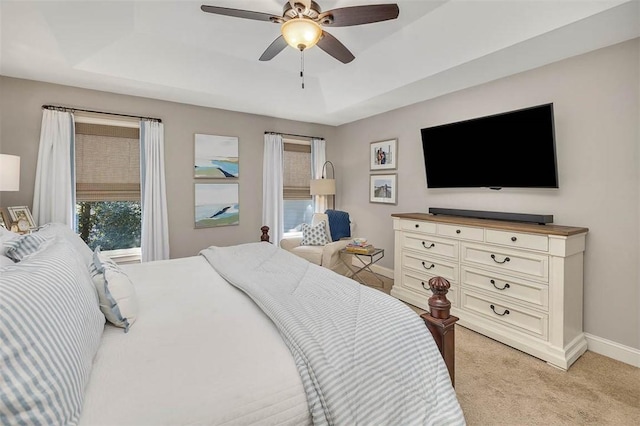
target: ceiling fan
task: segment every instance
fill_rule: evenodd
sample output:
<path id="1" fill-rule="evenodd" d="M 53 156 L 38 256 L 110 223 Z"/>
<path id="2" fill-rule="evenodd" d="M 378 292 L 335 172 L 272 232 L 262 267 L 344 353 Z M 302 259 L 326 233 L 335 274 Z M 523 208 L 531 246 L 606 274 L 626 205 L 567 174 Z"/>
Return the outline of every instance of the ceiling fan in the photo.
<path id="1" fill-rule="evenodd" d="M 336 59 L 344 63 L 350 63 L 355 57 L 344 45 L 333 36 L 321 28 L 324 27 L 344 27 L 372 23 L 394 19 L 398 18 L 399 12 L 398 4 L 385 4 L 356 6 L 339 8 L 323 12 L 318 4 L 311 0 L 291 0 L 284 4 L 282 17 L 273 14 L 214 6 L 202 5 L 201 10 L 205 12 L 235 17 L 275 23 L 281 25 L 281 35 L 273 41 L 260 57 L 259 61 L 270 61 L 288 45 L 301 51 L 317 45 L 324 51 Z"/>

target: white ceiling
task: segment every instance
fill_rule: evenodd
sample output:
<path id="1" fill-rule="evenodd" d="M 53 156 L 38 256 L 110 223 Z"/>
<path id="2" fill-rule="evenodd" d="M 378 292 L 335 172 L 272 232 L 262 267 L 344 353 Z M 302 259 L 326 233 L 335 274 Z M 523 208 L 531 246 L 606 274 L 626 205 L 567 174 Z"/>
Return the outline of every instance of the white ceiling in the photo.
<path id="1" fill-rule="evenodd" d="M 199 6 L 203 4 L 250 10 L 281 15 L 284 0 L 136 1 L 0 1 L 0 74 L 9 76 L 310 122 L 339 125 L 489 81 L 640 36 L 639 0 L 474 0 L 456 1 L 399 0 L 400 15 L 397 20 L 358 26 L 327 29 L 357 57 L 352 63 L 342 64 L 315 46 L 305 53 L 305 90 L 301 89 L 299 52 L 288 47 L 268 63 L 257 61 L 261 54 L 280 33 L 277 24 L 203 13 Z M 387 3 L 393 1 L 317 0 L 323 10 L 372 3 Z"/>

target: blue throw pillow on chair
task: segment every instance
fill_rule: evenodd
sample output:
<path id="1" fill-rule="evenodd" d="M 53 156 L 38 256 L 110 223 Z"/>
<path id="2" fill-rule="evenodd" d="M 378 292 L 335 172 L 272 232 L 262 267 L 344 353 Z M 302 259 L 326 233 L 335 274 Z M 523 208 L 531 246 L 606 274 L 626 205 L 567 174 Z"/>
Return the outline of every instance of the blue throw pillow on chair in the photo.
<path id="1" fill-rule="evenodd" d="M 349 214 L 348 212 L 328 209 L 324 212 L 328 217 L 331 236 L 333 241 L 337 241 L 343 238 L 351 238 L 351 232 Z"/>

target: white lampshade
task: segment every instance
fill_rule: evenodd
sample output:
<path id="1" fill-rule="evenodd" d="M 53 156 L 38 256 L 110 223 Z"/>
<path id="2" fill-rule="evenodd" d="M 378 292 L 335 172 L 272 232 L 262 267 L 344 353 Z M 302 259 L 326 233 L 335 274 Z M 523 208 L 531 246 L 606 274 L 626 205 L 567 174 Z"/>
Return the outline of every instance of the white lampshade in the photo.
<path id="1" fill-rule="evenodd" d="M 299 50 L 303 50 L 314 46 L 320 39 L 322 35 L 322 30 L 319 24 L 307 18 L 294 18 L 282 24 L 281 29 L 282 34 L 287 43 L 292 47 Z"/>
<path id="2" fill-rule="evenodd" d="M 336 183 L 335 179 L 314 179 L 310 181 L 310 195 L 336 195 Z"/>
<path id="3" fill-rule="evenodd" d="M 20 171 L 20 157 L 14 155 L 0 154 L 0 191 L 19 191 Z"/>

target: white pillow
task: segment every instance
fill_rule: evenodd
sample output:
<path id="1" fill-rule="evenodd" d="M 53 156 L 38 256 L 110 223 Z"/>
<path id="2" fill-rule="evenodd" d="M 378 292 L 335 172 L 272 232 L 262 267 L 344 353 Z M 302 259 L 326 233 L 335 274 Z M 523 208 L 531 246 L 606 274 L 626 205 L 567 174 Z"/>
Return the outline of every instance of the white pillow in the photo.
<path id="1" fill-rule="evenodd" d="M 100 252 L 99 246 L 93 254 L 93 261 L 89 269 L 94 284 L 98 293 L 100 304 L 100 308 L 108 321 L 114 325 L 123 328 L 127 332 L 136 319 L 138 312 L 138 304 L 134 286 L 130 279 L 112 259 Z"/>
<path id="2" fill-rule="evenodd" d="M 80 237 L 80 236 L 73 231 L 68 225 L 60 223 L 48 223 L 38 228 L 35 232 L 38 234 L 46 236 L 55 236 L 66 240 L 71 243 L 75 250 L 82 259 L 82 262 L 88 267 L 92 263 L 93 255 L 92 251 Z"/>

